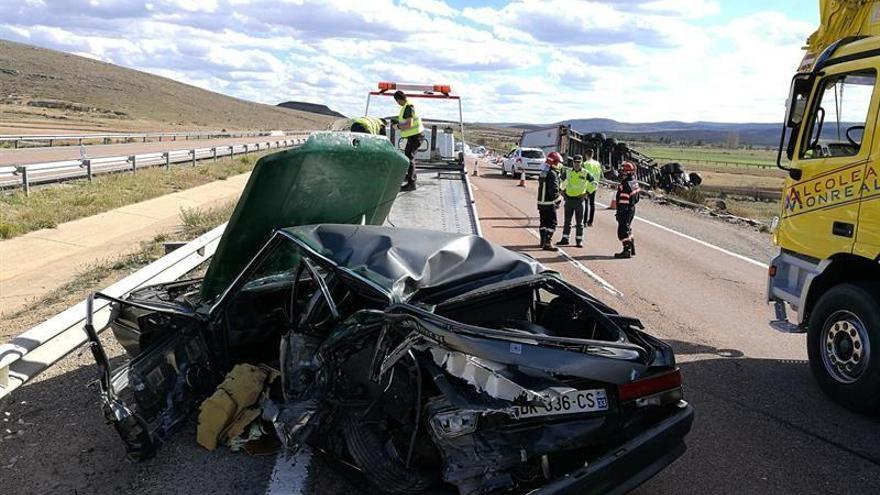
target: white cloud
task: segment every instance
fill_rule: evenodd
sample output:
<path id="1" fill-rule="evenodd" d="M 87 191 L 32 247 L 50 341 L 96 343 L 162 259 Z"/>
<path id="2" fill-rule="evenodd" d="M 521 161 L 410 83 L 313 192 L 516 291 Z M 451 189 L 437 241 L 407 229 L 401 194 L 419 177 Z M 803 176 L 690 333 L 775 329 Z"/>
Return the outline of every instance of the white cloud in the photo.
<path id="1" fill-rule="evenodd" d="M 444 17 L 452 17 L 457 14 L 457 11 L 441 0 L 402 0 L 401 4 L 406 7 L 412 8 L 423 12 Z"/>
<path id="2" fill-rule="evenodd" d="M 599 116 L 631 121 L 666 120 L 776 121 L 780 116 L 788 81 L 801 55 L 799 48 L 813 27 L 777 12 L 757 12 L 738 18 L 724 18 L 719 2 L 711 0 L 514 0 L 498 8 L 475 5 L 459 11 L 442 0 L 194 0 L 100 0 L 0 0 L 0 37 L 72 52 L 178 79 L 204 88 L 267 103 L 293 99 L 322 103 L 349 115 L 362 112 L 366 93 L 380 80 L 452 84 L 464 97 L 466 117 L 473 120 L 551 122 L 565 118 Z M 457 117 L 457 108 L 424 102 L 424 106 L 443 118 Z"/>

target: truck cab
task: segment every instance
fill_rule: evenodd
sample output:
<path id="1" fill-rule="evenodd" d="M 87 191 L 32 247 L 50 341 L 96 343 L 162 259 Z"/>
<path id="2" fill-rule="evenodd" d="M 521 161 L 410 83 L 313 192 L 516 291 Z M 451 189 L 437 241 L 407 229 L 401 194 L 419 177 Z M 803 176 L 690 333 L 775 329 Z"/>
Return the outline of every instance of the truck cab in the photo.
<path id="1" fill-rule="evenodd" d="M 846 37 L 828 46 L 815 57 L 808 55 L 792 82 L 780 145 L 778 165 L 789 173 L 782 192 L 781 210 L 773 227 L 773 241 L 781 249 L 769 267 L 768 300 L 775 305 L 775 319 L 770 325 L 781 331 L 807 334 L 807 348 L 812 371 L 822 389 L 839 404 L 858 412 L 880 412 L 880 239 L 880 141 L 877 137 L 880 99 L 877 82 L 880 71 L 880 36 Z M 795 317 L 788 316 L 788 307 L 795 311 Z"/>

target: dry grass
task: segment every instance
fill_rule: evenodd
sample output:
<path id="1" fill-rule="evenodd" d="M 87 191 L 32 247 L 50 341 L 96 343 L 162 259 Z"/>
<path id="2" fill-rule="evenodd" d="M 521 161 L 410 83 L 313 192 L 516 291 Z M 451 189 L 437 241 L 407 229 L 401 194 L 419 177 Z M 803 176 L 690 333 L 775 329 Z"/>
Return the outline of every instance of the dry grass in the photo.
<path id="1" fill-rule="evenodd" d="M 34 129 L 42 128 L 132 130 L 219 129 L 323 129 L 334 118 L 316 114 L 250 102 L 208 91 L 161 77 L 61 52 L 0 40 L 0 103 L 0 122 L 12 122 L 18 127 Z"/>
<path id="2" fill-rule="evenodd" d="M 219 206 L 207 208 L 182 208 L 180 213 L 181 223 L 181 227 L 178 235 L 183 237 L 186 240 L 192 239 L 206 233 L 213 228 L 229 219 L 237 203 L 233 201 Z"/>
<path id="3" fill-rule="evenodd" d="M 164 243 L 170 241 L 189 241 L 228 220 L 236 203 L 231 202 L 218 207 L 203 209 L 196 208 L 181 210 L 181 227 L 176 231 L 156 235 L 152 240 L 142 243 L 137 249 L 114 258 L 87 266 L 68 282 L 27 307 L 0 317 L 0 340 L 17 334 L 56 314 L 84 298 L 90 293 L 113 283 L 158 259 L 165 254 Z"/>
<path id="4" fill-rule="evenodd" d="M 97 176 L 93 182 L 75 181 L 35 189 L 29 197 L 19 192 L 0 195 L 0 239 L 7 239 L 32 231 L 44 228 L 52 228 L 62 223 L 107 211 L 112 209 L 223 179 L 252 170 L 258 155 L 221 159 L 216 164 L 205 161 L 195 167 L 179 166 L 166 170 L 161 167 L 142 169 L 136 173 L 122 173 Z"/>

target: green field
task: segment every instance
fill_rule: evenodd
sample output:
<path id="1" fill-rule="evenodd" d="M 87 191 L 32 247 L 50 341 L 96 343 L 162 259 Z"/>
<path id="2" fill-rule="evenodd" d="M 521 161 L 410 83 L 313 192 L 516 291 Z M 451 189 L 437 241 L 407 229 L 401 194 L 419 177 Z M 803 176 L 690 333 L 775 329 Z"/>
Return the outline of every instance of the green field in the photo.
<path id="1" fill-rule="evenodd" d="M 631 143 L 631 147 L 659 162 L 666 162 L 677 161 L 686 164 L 693 163 L 697 164 L 743 166 L 770 168 L 776 168 L 776 151 L 763 149 L 732 149 L 713 147 L 688 147 L 662 146 L 655 143 Z"/>

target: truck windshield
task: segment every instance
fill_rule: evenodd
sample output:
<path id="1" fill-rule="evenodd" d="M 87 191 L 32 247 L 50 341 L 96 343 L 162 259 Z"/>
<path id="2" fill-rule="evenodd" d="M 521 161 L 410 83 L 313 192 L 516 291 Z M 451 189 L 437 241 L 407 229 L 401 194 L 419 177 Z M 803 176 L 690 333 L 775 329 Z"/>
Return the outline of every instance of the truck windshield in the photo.
<path id="1" fill-rule="evenodd" d="M 808 136 L 802 147 L 800 157 L 804 159 L 855 156 L 860 150 L 872 96 L 876 80 L 876 73 L 871 70 L 829 76 L 820 85 L 819 101 L 814 110 Z"/>
<path id="2" fill-rule="evenodd" d="M 539 150 L 522 150 L 522 157 L 532 159 L 543 159 L 544 155 L 543 151 Z"/>

